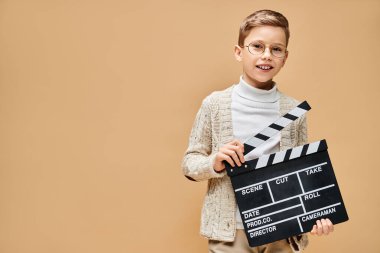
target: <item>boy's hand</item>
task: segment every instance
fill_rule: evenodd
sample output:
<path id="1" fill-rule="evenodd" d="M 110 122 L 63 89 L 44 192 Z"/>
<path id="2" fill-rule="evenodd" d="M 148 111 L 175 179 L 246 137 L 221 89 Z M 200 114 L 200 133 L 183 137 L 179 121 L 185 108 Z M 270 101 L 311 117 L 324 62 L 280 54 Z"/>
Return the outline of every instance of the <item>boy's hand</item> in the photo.
<path id="1" fill-rule="evenodd" d="M 328 219 L 324 219 L 318 220 L 316 221 L 316 225 L 313 226 L 313 228 L 310 233 L 313 235 L 317 235 L 319 236 L 324 235 L 328 235 L 329 233 L 334 231 L 334 226 L 331 221 L 327 218 Z"/>
<path id="2" fill-rule="evenodd" d="M 238 140 L 234 140 L 230 142 L 229 142 L 219 149 L 219 151 L 216 155 L 216 156 L 213 167 L 215 171 L 219 172 L 225 169 L 225 164 L 222 162 L 224 161 L 228 162 L 232 167 L 235 167 L 235 164 L 241 167 L 241 163 L 245 162 L 243 153 L 244 151 L 244 147 L 242 143 Z"/>

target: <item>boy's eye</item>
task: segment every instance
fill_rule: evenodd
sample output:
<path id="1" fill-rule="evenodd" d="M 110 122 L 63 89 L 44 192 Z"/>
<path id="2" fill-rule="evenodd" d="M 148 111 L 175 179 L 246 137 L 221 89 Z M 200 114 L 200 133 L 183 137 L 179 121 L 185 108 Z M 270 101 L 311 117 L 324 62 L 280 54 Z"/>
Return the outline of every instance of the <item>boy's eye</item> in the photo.
<path id="1" fill-rule="evenodd" d="M 253 43 L 250 45 L 253 49 L 257 50 L 261 50 L 265 47 L 261 44 L 259 43 Z"/>
<path id="2" fill-rule="evenodd" d="M 275 47 L 271 50 L 275 51 L 280 52 L 284 51 L 283 50 L 283 49 L 279 47 Z"/>

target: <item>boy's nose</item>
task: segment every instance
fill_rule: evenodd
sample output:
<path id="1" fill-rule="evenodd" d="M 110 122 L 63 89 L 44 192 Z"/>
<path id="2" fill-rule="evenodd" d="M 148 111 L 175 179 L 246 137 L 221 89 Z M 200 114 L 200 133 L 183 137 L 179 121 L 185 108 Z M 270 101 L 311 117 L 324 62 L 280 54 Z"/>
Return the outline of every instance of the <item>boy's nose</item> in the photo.
<path id="1" fill-rule="evenodd" d="M 271 58 L 271 53 L 270 48 L 266 47 L 263 53 L 262 54 L 262 58 L 269 59 L 267 58 Z"/>

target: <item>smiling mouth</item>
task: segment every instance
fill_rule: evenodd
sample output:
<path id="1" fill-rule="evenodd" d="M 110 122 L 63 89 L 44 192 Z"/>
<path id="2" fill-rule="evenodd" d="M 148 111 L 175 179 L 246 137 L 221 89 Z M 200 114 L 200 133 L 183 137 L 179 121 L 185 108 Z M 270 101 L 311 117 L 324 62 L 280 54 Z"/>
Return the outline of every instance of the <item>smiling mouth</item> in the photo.
<path id="1" fill-rule="evenodd" d="M 262 70 L 269 70 L 274 68 L 271 66 L 261 65 L 257 65 L 256 67 Z"/>

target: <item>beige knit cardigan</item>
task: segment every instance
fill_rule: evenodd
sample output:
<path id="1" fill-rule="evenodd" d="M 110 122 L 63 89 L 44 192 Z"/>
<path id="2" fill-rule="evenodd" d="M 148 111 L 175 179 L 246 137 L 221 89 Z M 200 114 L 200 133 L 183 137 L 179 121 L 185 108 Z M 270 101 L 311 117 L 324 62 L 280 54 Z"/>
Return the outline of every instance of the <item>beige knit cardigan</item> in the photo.
<path id="1" fill-rule="evenodd" d="M 203 100 L 201 107 L 196 116 L 191 132 L 189 140 L 189 145 L 185 153 L 182 163 L 183 174 L 189 179 L 195 181 L 199 181 L 208 180 L 207 192 L 204 201 L 202 210 L 200 234 L 209 239 L 223 241 L 234 241 L 236 229 L 236 221 L 235 217 L 236 209 L 236 205 L 235 198 L 231 182 L 225 171 L 218 173 L 213 170 L 213 164 L 216 154 L 221 146 L 233 140 L 233 134 L 231 114 L 231 96 L 234 85 L 222 91 L 217 91 L 212 93 Z M 280 150 L 284 150 L 307 143 L 307 131 L 306 118 L 304 115 L 286 127 L 281 131 Z M 301 236 L 295 236 L 287 239 L 291 246 L 294 252 L 300 252 L 308 245 L 308 239 L 306 233 Z M 296 100 L 289 97 L 280 92 L 280 114 L 283 115 L 300 103 Z"/>

